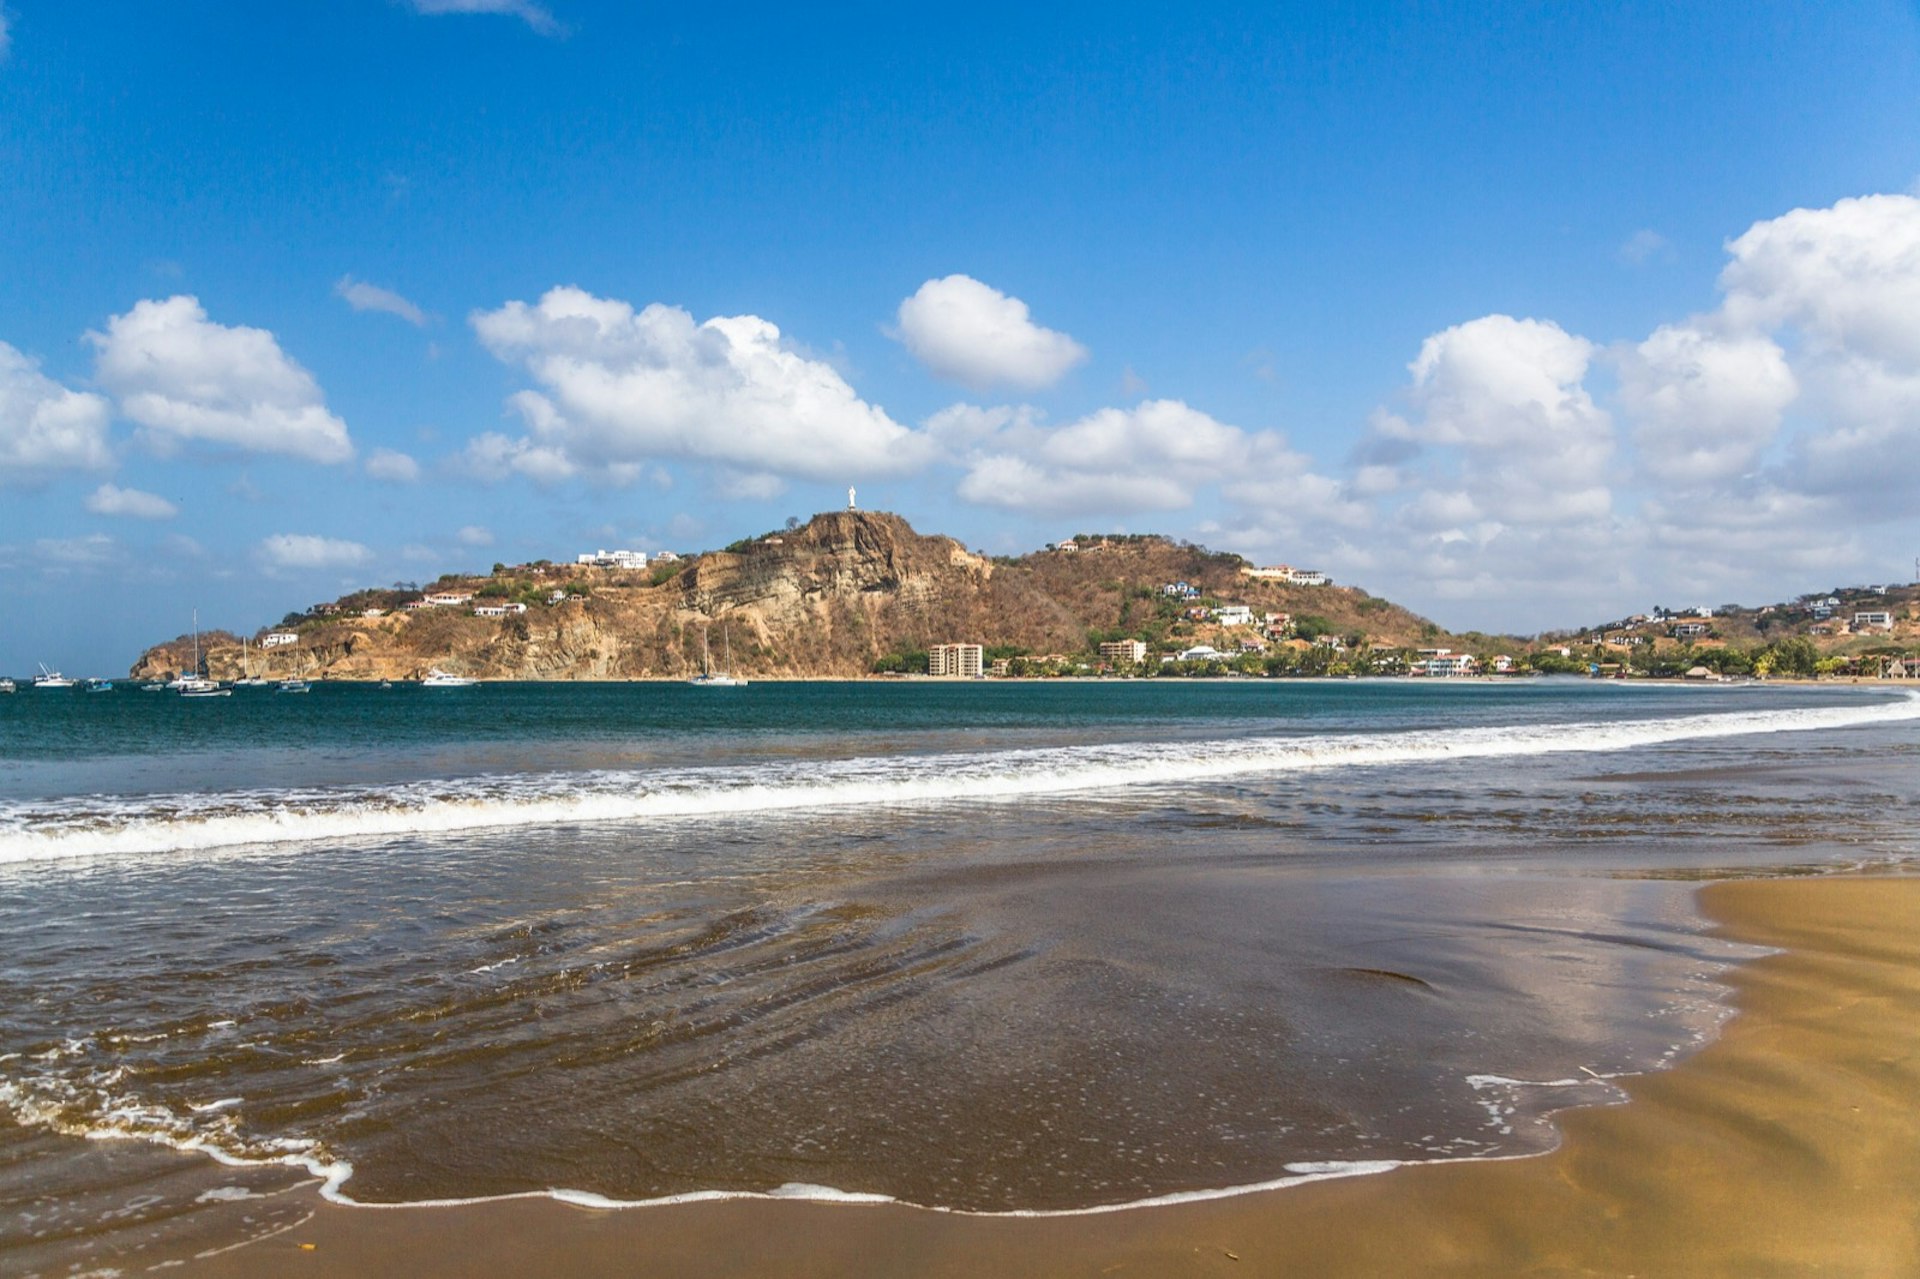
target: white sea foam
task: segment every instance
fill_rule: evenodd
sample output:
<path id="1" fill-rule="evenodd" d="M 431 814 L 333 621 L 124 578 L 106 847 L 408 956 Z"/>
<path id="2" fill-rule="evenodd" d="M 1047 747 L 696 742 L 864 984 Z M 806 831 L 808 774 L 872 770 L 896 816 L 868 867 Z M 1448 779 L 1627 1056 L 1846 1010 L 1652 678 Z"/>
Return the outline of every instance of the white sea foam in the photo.
<path id="1" fill-rule="evenodd" d="M 1904 693 L 1838 706 L 1707 713 L 1624 721 L 1130 743 L 925 756 L 880 757 L 641 772 L 606 771 L 507 777 L 492 776 L 369 787 L 240 791 L 176 796 L 99 797 L 0 806 L 0 864 L 50 859 L 185 852 L 243 845 L 385 838 L 505 828 L 758 814 L 822 809 L 993 802 L 1326 769 L 1578 752 L 1607 752 L 1682 740 L 1858 727 L 1920 719 L 1920 695 Z"/>

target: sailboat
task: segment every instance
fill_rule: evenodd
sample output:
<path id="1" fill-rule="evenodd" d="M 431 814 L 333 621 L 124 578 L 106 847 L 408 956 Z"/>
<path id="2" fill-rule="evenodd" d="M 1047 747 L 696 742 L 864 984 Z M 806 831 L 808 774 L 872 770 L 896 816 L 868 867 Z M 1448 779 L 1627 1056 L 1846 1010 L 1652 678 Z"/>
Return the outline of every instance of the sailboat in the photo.
<path id="1" fill-rule="evenodd" d="M 234 687 L 264 687 L 272 682 L 263 676 L 254 675 L 251 671 L 248 650 L 248 640 L 242 636 L 243 653 L 242 658 L 242 677 L 234 681 Z"/>
<path id="2" fill-rule="evenodd" d="M 193 613 L 194 660 L 191 674 L 183 673 L 167 686 L 177 688 L 183 697 L 222 697 L 231 695 L 231 690 L 221 687 L 216 681 L 206 678 L 202 672 L 202 662 L 198 635 L 197 608 Z"/>
<path id="3" fill-rule="evenodd" d="M 722 672 L 716 673 L 711 668 L 707 634 L 703 631 L 703 671 L 688 682 L 698 687 L 730 687 L 745 686 L 749 681 L 731 675 L 730 630 L 723 626 L 723 642 L 725 646 L 725 664 Z"/>

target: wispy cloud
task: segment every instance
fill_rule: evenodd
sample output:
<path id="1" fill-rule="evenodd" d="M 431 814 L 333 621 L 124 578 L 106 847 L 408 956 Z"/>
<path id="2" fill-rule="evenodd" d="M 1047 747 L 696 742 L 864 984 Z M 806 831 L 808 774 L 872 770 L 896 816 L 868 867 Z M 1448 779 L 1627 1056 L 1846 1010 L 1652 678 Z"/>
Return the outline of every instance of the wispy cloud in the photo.
<path id="1" fill-rule="evenodd" d="M 261 541 L 257 552 L 261 562 L 270 570 L 316 570 L 357 566 L 372 558 L 372 552 L 364 545 L 351 541 L 306 534 L 275 534 Z"/>
<path id="2" fill-rule="evenodd" d="M 86 509 L 95 514 L 146 519 L 168 519 L 178 514 L 178 507 L 173 503 L 155 494 L 104 483 L 85 499 Z"/>
<path id="3" fill-rule="evenodd" d="M 365 471 L 374 479 L 392 483 L 414 483 L 420 478 L 421 469 L 417 461 L 406 453 L 382 447 L 373 450 L 365 463 Z"/>
<path id="4" fill-rule="evenodd" d="M 416 12 L 426 15 L 459 14 L 503 14 L 518 17 L 534 30 L 542 35 L 557 36 L 565 34 L 565 28 L 542 6 L 529 0 L 410 0 Z"/>
<path id="5" fill-rule="evenodd" d="M 430 319 L 418 305 L 396 292 L 347 276 L 342 277 L 335 285 L 334 292 L 358 312 L 379 312 L 393 315 L 403 319 L 417 327 L 425 327 Z"/>
<path id="6" fill-rule="evenodd" d="M 1631 265 L 1641 265 L 1657 257 L 1671 257 L 1672 243 L 1664 236 L 1648 227 L 1634 232 L 1616 251 L 1618 260 Z"/>

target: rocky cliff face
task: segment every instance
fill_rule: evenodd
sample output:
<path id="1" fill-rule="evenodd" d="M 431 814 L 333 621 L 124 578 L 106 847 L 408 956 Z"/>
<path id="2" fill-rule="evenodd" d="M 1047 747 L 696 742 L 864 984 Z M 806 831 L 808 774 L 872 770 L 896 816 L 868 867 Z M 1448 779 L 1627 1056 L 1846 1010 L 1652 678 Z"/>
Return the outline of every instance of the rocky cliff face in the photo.
<path id="1" fill-rule="evenodd" d="M 701 556 L 661 581 L 642 574 L 541 564 L 436 587 L 529 600 L 526 612 L 502 617 L 474 616 L 469 607 L 398 609 L 370 618 L 344 601 L 334 615 L 311 618 L 297 627 L 298 643 L 245 652 L 235 636 L 201 637 L 210 675 L 225 680 L 249 673 L 274 678 L 417 679 L 433 667 L 487 679 L 568 679 L 683 678 L 701 669 L 703 641 L 717 666 L 729 648 L 735 673 L 769 677 L 849 677 L 863 675 L 885 654 L 954 641 L 1017 645 L 1037 653 L 1078 651 L 1092 629 L 1137 622 L 1143 597 L 1162 581 L 1187 580 L 1258 607 L 1295 611 L 1303 606 L 1286 589 L 1242 578 L 1235 559 L 1161 541 L 1131 543 L 1066 555 L 1044 553 L 999 563 L 970 552 L 952 538 L 919 535 L 898 515 L 835 511 L 809 523 Z M 162 677 L 187 663 L 178 641 L 150 649 L 131 670 L 134 678 Z M 1337 613 L 1367 599 L 1360 593 L 1321 588 L 1304 601 L 1316 611 Z M 1394 609 L 1395 617 L 1411 635 L 1419 622 Z M 583 594 L 548 604 L 551 592 L 570 589 Z"/>

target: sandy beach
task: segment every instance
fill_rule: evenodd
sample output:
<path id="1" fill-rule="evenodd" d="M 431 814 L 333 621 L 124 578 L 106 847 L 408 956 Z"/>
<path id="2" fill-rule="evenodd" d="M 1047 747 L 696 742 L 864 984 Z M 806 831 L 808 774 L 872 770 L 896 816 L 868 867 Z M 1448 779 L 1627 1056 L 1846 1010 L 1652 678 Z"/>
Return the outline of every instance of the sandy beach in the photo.
<path id="1" fill-rule="evenodd" d="M 1910 1275 L 1920 1271 L 1920 960 L 1920 880 L 1840 877 L 1734 881 L 1704 888 L 1704 906 L 1726 935 L 1780 949 L 1732 973 L 1737 1015 L 1714 1042 L 1673 1069 L 1625 1081 L 1630 1103 L 1563 1114 L 1564 1143 L 1555 1153 L 1531 1159 L 1422 1166 L 1223 1200 L 1100 1215 L 1039 1219 L 969 1217 L 896 1207 L 740 1202 L 609 1212 L 532 1199 L 455 1208 L 371 1210 L 320 1204 L 301 1227 L 223 1256 L 194 1259 L 190 1273 L 209 1275 L 730 1275 L 1682 1275 Z"/>

